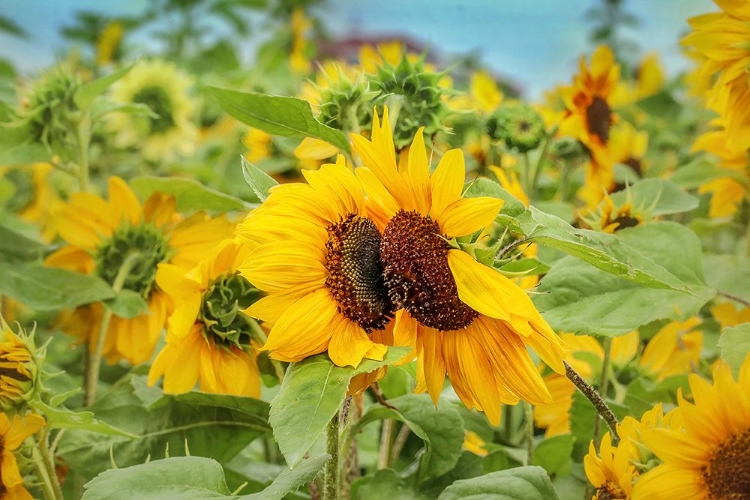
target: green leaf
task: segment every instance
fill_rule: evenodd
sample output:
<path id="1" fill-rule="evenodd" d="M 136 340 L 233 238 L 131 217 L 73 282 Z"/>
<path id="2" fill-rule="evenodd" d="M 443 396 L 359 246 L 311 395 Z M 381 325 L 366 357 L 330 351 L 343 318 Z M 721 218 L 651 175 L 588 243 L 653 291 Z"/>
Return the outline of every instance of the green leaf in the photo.
<path id="1" fill-rule="evenodd" d="M 394 500 L 399 499 L 422 500 L 429 500 L 433 497 L 415 490 L 409 479 L 401 477 L 398 472 L 392 469 L 383 469 L 375 472 L 373 476 L 358 488 L 358 495 L 355 497 L 359 500 Z"/>
<path id="2" fill-rule="evenodd" d="M 14 259 L 25 260 L 35 260 L 40 258 L 46 249 L 46 245 L 38 240 L 32 239 L 12 229 L 4 224 L 0 223 L 0 254 Z"/>
<path id="3" fill-rule="evenodd" d="M 301 486 L 313 480 L 331 456 L 324 455 L 318 457 L 302 460 L 300 464 L 292 470 L 287 469 L 280 474 L 273 482 L 273 483 L 261 492 L 253 494 L 241 496 L 237 500 L 280 500 L 290 493 L 294 492 Z"/>
<path id="4" fill-rule="evenodd" d="M 268 196 L 270 188 L 278 184 L 274 179 L 251 163 L 243 156 L 241 156 L 241 164 L 243 176 L 245 180 L 256 196 L 261 202 L 265 201 Z"/>
<path id="5" fill-rule="evenodd" d="M 18 118 L 15 111 L 2 102 L 0 102 L 0 165 L 6 165 L 27 164 L 49 160 L 51 155 L 41 143 L 35 142 L 31 138 L 29 129 L 25 126 L 20 126 L 16 121 Z"/>
<path id="6" fill-rule="evenodd" d="M 135 191 L 142 199 L 147 199 L 153 192 L 159 192 L 175 196 L 177 204 L 177 211 L 204 210 L 222 212 L 237 210 L 247 210 L 250 206 L 243 201 L 205 186 L 193 179 L 183 178 L 172 178 L 149 176 L 142 176 L 131 179 L 130 184 Z"/>
<path id="7" fill-rule="evenodd" d="M 89 111 L 95 98 L 105 91 L 115 82 L 123 77 L 131 70 L 134 65 L 130 65 L 121 68 L 115 71 L 110 74 L 84 84 L 77 90 L 74 96 L 74 100 L 79 109 L 85 112 Z"/>
<path id="8" fill-rule="evenodd" d="M 516 468 L 492 473 L 472 479 L 457 481 L 449 487 L 439 496 L 437 500 L 456 500 L 470 498 L 474 500 L 559 500 L 546 473 L 541 467 L 530 466 Z"/>
<path id="9" fill-rule="evenodd" d="M 356 375 L 370 372 L 380 367 L 392 364 L 400 359 L 408 352 L 408 348 L 390 347 L 383 361 L 363 360 L 357 368 L 335 366 L 326 355 L 318 355 L 290 365 L 278 393 L 271 403 L 270 422 L 280 449 L 290 467 L 295 467 L 323 432 L 344 401 L 350 380 Z"/>
<path id="10" fill-rule="evenodd" d="M 477 197 L 490 197 L 505 200 L 500 213 L 509 217 L 516 217 L 526 211 L 526 206 L 520 201 L 507 191 L 501 187 L 498 183 L 486 178 L 477 178 L 464 184 L 464 197 L 472 198 Z"/>
<path id="11" fill-rule="evenodd" d="M 652 216 L 657 216 L 680 213 L 690 211 L 698 207 L 699 200 L 681 189 L 672 181 L 661 179 L 654 178 L 642 180 L 622 191 L 612 194 L 611 198 L 615 205 L 619 206 L 630 200 L 634 208 L 648 210 Z"/>
<path id="12" fill-rule="evenodd" d="M 750 281 L 750 258 L 734 255 L 704 255 L 702 269 L 710 286 L 718 290 L 732 294 L 746 300 L 750 301 L 750 289 L 747 285 Z"/>
<path id="13" fill-rule="evenodd" d="M 119 468 L 144 463 L 149 455 L 152 459 L 164 457 L 167 446 L 172 456 L 185 455 L 187 446 L 191 455 L 209 457 L 225 464 L 257 437 L 271 432 L 268 422 L 268 404 L 253 398 L 193 392 L 180 395 L 165 395 L 157 388 L 148 387 L 144 376 L 129 375 L 87 409 L 93 412 L 96 418 L 137 436 L 134 440 L 116 436 L 105 436 L 82 430 L 69 430 L 62 436 L 58 452 L 74 470 L 91 477 L 105 470 L 110 462 L 110 455 Z"/>
<path id="14" fill-rule="evenodd" d="M 214 95 L 222 109 L 233 117 L 246 124 L 260 129 L 272 135 L 289 136 L 303 136 L 316 138 L 329 143 L 345 151 L 349 151 L 349 144 L 345 135 L 340 131 L 329 127 L 319 122 L 314 118 L 310 104 L 304 100 L 292 97 L 266 95 L 252 92 L 242 92 L 214 87 L 208 87 L 209 92 Z"/>
<path id="15" fill-rule="evenodd" d="M 425 451 L 420 460 L 419 480 L 423 481 L 445 474 L 453 468 L 461 455 L 464 436 L 464 428 L 462 419 L 456 407 L 442 398 L 438 402 L 437 409 L 427 394 L 409 394 L 387 401 L 396 410 L 376 404 L 368 410 L 350 431 L 347 444 L 363 426 L 375 420 L 390 419 L 400 421 L 409 427 L 415 435 L 424 441 Z"/>
<path id="16" fill-rule="evenodd" d="M 567 257 L 556 262 L 541 282 L 534 297 L 535 304 L 555 330 L 569 332 L 613 336 L 624 334 L 642 325 L 661 319 L 683 320 L 697 313 L 703 305 L 715 295 L 715 291 L 703 285 L 704 280 L 700 265 L 701 261 L 701 242 L 688 228 L 672 222 L 655 222 L 647 225 L 627 229 L 618 232 L 622 247 L 629 249 L 643 261 L 648 261 L 686 283 L 692 286 L 693 294 L 655 288 L 647 288 L 595 268 L 579 260 Z"/>
<path id="17" fill-rule="evenodd" d="M 140 293 L 131 290 L 125 289 L 118 293 L 115 298 L 104 302 L 105 307 L 109 308 L 116 316 L 127 319 L 131 319 L 149 312 L 148 305 Z"/>
<path id="18" fill-rule="evenodd" d="M 726 177 L 730 177 L 742 180 L 742 173 L 732 169 L 721 168 L 717 166 L 705 156 L 701 156 L 687 164 L 679 167 L 671 177 L 670 180 L 680 187 L 686 189 L 694 189 L 715 179 Z"/>
<path id="19" fill-rule="evenodd" d="M 551 247 L 577 257 L 606 272 L 633 282 L 656 288 L 664 288 L 689 292 L 692 288 L 662 266 L 656 263 L 622 240 L 618 236 L 589 230 L 574 228 L 561 219 L 538 210 L 532 206 L 529 210 L 518 218 L 520 226 L 527 237 L 534 242 Z"/>
<path id="20" fill-rule="evenodd" d="M 721 358 L 731 367 L 735 377 L 737 377 L 741 366 L 750 353 L 750 323 L 746 323 L 733 327 L 729 327 L 724 329 L 718 343 L 721 353 Z"/>
<path id="21" fill-rule="evenodd" d="M 43 413 L 47 422 L 47 426 L 51 429 L 77 429 L 89 431 L 100 434 L 115 436 L 123 436 L 129 438 L 134 438 L 138 436 L 112 426 L 105 422 L 95 419 L 93 413 L 89 411 L 72 411 L 63 407 L 53 407 L 40 401 L 33 401 L 30 405 Z"/>
<path id="22" fill-rule="evenodd" d="M 44 267 L 37 264 L 11 264 L 0 262 L 0 293 L 7 295 L 33 309 L 38 311 L 67 309 L 71 309 L 81 305 L 109 299 L 114 297 L 114 293 L 109 285 L 98 277 L 61 269 Z"/>
<path id="23" fill-rule="evenodd" d="M 191 456 L 168 458 L 120 469 L 107 470 L 85 485 L 86 490 L 81 500 L 126 500 L 161 499 L 202 500 L 214 498 L 228 498 L 230 494 L 225 481 L 222 466 L 215 460 L 200 457 Z"/>
<path id="24" fill-rule="evenodd" d="M 437 498 L 443 490 L 458 480 L 464 479 L 468 479 L 482 475 L 485 472 L 482 465 L 484 458 L 467 451 L 464 451 L 455 466 L 447 473 L 423 483 L 419 485 L 419 491 L 431 498 Z"/>
<path id="25" fill-rule="evenodd" d="M 550 476 L 563 475 L 569 473 L 574 441 L 572 434 L 567 434 L 546 438 L 537 445 L 533 452 L 533 459 L 532 464 L 543 467 Z"/>

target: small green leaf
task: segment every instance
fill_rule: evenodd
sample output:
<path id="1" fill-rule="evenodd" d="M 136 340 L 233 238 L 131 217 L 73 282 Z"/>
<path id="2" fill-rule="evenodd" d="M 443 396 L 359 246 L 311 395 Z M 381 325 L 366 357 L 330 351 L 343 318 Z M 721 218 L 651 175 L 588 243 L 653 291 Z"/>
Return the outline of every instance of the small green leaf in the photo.
<path id="1" fill-rule="evenodd" d="M 116 316 L 127 319 L 131 319 L 149 312 L 148 304 L 140 294 L 132 290 L 124 289 L 118 293 L 115 298 L 104 302 L 105 307 L 109 308 Z"/>
<path id="2" fill-rule="evenodd" d="M 208 87 L 209 92 L 213 94 L 224 111 L 245 124 L 258 128 L 272 135 L 313 137 L 329 143 L 345 151 L 349 151 L 349 144 L 345 135 L 340 131 L 329 127 L 319 122 L 314 118 L 310 104 L 306 101 L 294 97 L 274 96 L 251 92 L 242 92 L 214 87 Z"/>
<path id="3" fill-rule="evenodd" d="M 486 178 L 477 178 L 464 184 L 464 196 L 469 198 L 480 197 L 490 197 L 505 200 L 500 213 L 509 217 L 516 217 L 526 211 L 526 209 L 522 202 L 500 186 L 498 183 Z"/>
<path id="4" fill-rule="evenodd" d="M 79 109 L 85 112 L 89 111 L 95 98 L 104 92 L 115 82 L 123 77 L 132 69 L 133 65 L 129 65 L 121 68 L 110 74 L 82 85 L 76 92 L 74 96 L 74 100 Z"/>
<path id="5" fill-rule="evenodd" d="M 528 258 L 526 259 L 514 260 L 497 268 L 500 272 L 507 276 L 515 276 L 538 275 L 544 274 L 548 272 L 551 267 L 533 258 Z"/>
<path id="6" fill-rule="evenodd" d="M 721 357 L 731 368 L 736 378 L 738 374 L 741 366 L 750 353 L 750 323 L 746 323 L 733 327 L 729 327 L 724 329 L 718 343 L 721 353 Z"/>
<path id="7" fill-rule="evenodd" d="M 120 469 L 107 470 L 85 485 L 86 490 L 81 500 L 140 500 L 149 498 L 154 499 L 205 500 L 215 498 L 231 498 L 226 484 L 222 467 L 217 461 L 208 458 L 190 456 L 168 458 Z"/>
<path id="8" fill-rule="evenodd" d="M 532 464 L 543 467 L 550 476 L 569 474 L 574 441 L 573 436 L 569 434 L 566 434 L 544 439 L 533 451 L 533 460 Z"/>
<path id="9" fill-rule="evenodd" d="M 236 500 L 282 500 L 287 494 L 295 492 L 301 486 L 313 480 L 331 456 L 327 455 L 321 456 L 309 459 L 303 459 L 298 466 L 291 470 L 287 469 L 280 474 L 269 486 L 259 493 L 241 496 Z"/>
<path id="10" fill-rule="evenodd" d="M 380 367 L 395 363 L 408 352 L 409 348 L 390 347 L 383 361 L 363 360 L 357 368 L 335 366 L 326 355 L 318 355 L 290 365 L 278 393 L 271 403 L 270 422 L 280 449 L 290 467 L 295 467 L 323 432 L 328 423 L 339 409 L 345 398 L 347 389 L 352 378 L 356 375 L 370 372 Z"/>
<path id="11" fill-rule="evenodd" d="M 10 258 L 22 260 L 35 260 L 41 257 L 46 248 L 45 244 L 38 240 L 32 239 L 12 229 L 4 224 L 0 223 L 0 254 Z"/>
<path id="12" fill-rule="evenodd" d="M 702 266 L 703 272 L 709 285 L 717 290 L 734 295 L 746 300 L 750 301 L 750 287 L 746 285 L 750 282 L 750 258 L 734 255 L 704 255 Z"/>
<path id="13" fill-rule="evenodd" d="M 183 178 L 171 178 L 148 176 L 142 176 L 131 179 L 130 184 L 138 195 L 144 200 L 154 192 L 159 192 L 175 196 L 178 211 L 203 210 L 222 212 L 237 210 L 247 210 L 250 206 L 243 201 L 205 186 L 193 179 Z"/>
<path id="14" fill-rule="evenodd" d="M 438 498 L 438 500 L 456 500 L 469 498 L 479 500 L 559 500 L 545 471 L 540 467 L 530 466 L 515 468 L 489 474 L 475 478 L 457 481 L 446 489 Z"/>
<path id="15" fill-rule="evenodd" d="M 0 263 L 0 293 L 7 295 L 37 311 L 68 309 L 74 308 L 81 305 L 113 298 L 115 294 L 107 283 L 96 276 L 83 274 L 61 269 L 44 267 L 37 264 L 16 264 Z"/>
<path id="16" fill-rule="evenodd" d="M 636 283 L 655 288 L 663 288 L 690 292 L 692 288 L 662 266 L 643 255 L 636 249 L 622 241 L 619 236 L 593 231 L 574 228 L 561 219 L 540 211 L 532 207 L 518 218 L 523 231 L 530 240 L 570 254 L 608 273 Z"/>
<path id="17" fill-rule="evenodd" d="M 122 436 L 130 438 L 136 438 L 137 436 L 125 431 L 112 426 L 102 421 L 95 419 L 93 413 L 89 411 L 81 411 L 75 412 L 63 407 L 53 407 L 40 401 L 35 401 L 30 405 L 43 413 L 47 422 L 47 426 L 52 429 L 59 428 L 84 430 L 100 434 L 115 436 Z"/>
<path id="18" fill-rule="evenodd" d="M 394 500 L 398 499 L 421 500 L 429 500 L 435 498 L 415 490 L 410 479 L 401 477 L 398 472 L 392 469 L 383 469 L 375 472 L 376 473 L 359 487 L 357 498 L 359 500 Z"/>
<path id="19" fill-rule="evenodd" d="M 653 217 L 664 215 L 688 212 L 698 207 L 699 200 L 681 189 L 673 181 L 655 178 L 641 180 L 622 191 L 612 194 L 611 198 L 615 205 L 619 206 L 630 200 L 634 208 L 647 210 Z"/>
<path id="20" fill-rule="evenodd" d="M 270 188 L 278 184 L 275 180 L 266 173 L 251 163 L 243 156 L 241 156 L 241 164 L 243 176 L 246 181 L 254 193 L 261 202 L 265 201 L 268 196 Z"/>

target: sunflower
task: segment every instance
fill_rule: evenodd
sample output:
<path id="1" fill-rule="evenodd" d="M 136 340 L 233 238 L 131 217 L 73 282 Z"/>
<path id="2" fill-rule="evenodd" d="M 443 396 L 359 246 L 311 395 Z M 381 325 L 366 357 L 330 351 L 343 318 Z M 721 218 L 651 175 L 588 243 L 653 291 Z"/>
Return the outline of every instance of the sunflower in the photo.
<path id="1" fill-rule="evenodd" d="M 711 313 L 714 318 L 720 325 L 721 329 L 729 327 L 733 327 L 743 323 L 750 323 L 750 307 L 745 307 L 738 309 L 732 302 L 725 302 L 716 305 L 710 308 Z"/>
<path id="2" fill-rule="evenodd" d="M 648 343 L 645 348 L 640 360 L 640 368 L 646 373 L 655 377 L 659 380 L 663 380 L 671 376 L 687 373 L 697 369 L 703 345 L 703 331 L 694 329 L 702 323 L 699 317 L 693 317 L 683 322 L 673 321 L 664 326 Z"/>
<path id="3" fill-rule="evenodd" d="M 443 157 L 431 175 L 421 127 L 397 164 L 393 136 L 386 107 L 381 125 L 378 115 L 374 115 L 371 140 L 351 134 L 354 150 L 365 165 L 355 171 L 368 197 L 367 213 L 382 234 L 379 245 L 380 258 L 388 300 L 397 308 L 393 337 L 398 345 L 414 345 L 417 353 L 418 390 L 427 392 L 437 402 L 447 373 L 458 396 L 468 407 L 483 410 L 494 424 L 499 423 L 501 403 L 515 404 L 521 399 L 537 404 L 549 402 L 551 397 L 527 351 L 530 346 L 558 373 L 564 373 L 562 343 L 541 316 L 523 290 L 494 269 L 478 263 L 473 257 L 449 242 L 481 230 L 493 222 L 503 202 L 493 198 L 461 198 L 466 173 L 463 154 L 459 149 L 450 150 Z"/>
<path id="4" fill-rule="evenodd" d="M 57 233 L 50 215 L 59 207 L 61 200 L 50 181 L 50 175 L 54 168 L 48 163 L 36 163 L 26 166 L 0 168 L 0 173 L 5 180 L 12 184 L 15 192 L 6 203 L 6 208 L 17 213 L 20 218 L 38 225 L 43 239 L 48 242 L 53 240 Z"/>
<path id="5" fill-rule="evenodd" d="M 599 454 L 597 454 L 593 441 L 590 443 L 589 452 L 584 458 L 584 469 L 587 477 L 596 490 L 592 500 L 630 500 L 634 481 L 638 473 L 634 465 L 630 463 L 633 447 L 627 442 L 621 442 L 618 447 L 612 445 L 610 433 L 606 432 L 602 439 Z"/>
<path id="6" fill-rule="evenodd" d="M 464 441 L 462 447 L 463 450 L 468 451 L 478 456 L 487 456 L 489 452 L 485 447 L 485 442 L 479 435 L 472 431 L 465 430 L 465 436 Z"/>
<path id="7" fill-rule="evenodd" d="M 691 152 L 703 151 L 711 154 L 718 158 L 718 166 L 725 170 L 726 176 L 711 179 L 699 186 L 699 193 L 711 193 L 711 198 L 709 206 L 709 216 L 713 218 L 732 216 L 738 211 L 740 205 L 750 189 L 750 177 L 747 172 L 750 164 L 750 157 L 747 150 L 739 150 L 732 147 L 728 130 L 724 128 L 722 120 L 714 120 L 713 124 L 720 128 L 705 133 L 697 138 L 691 148 Z"/>
<path id="8" fill-rule="evenodd" d="M 304 9 L 300 7 L 295 7 L 290 18 L 291 42 L 291 48 L 289 61 L 291 69 L 295 72 L 305 74 L 310 72 L 312 66 L 307 53 L 309 44 L 305 37 L 306 33 L 312 26 L 311 21 L 305 16 Z"/>
<path id="9" fill-rule="evenodd" d="M 694 31 L 682 39 L 681 43 L 696 50 L 702 58 L 702 72 L 707 75 L 718 75 L 708 95 L 707 106 L 718 113 L 725 120 L 729 148 L 736 150 L 747 150 L 750 146 L 750 85 L 747 68 L 750 63 L 750 48 L 747 42 L 750 37 L 750 8 L 746 0 L 713 0 L 722 11 L 690 18 L 689 23 Z"/>
<path id="10" fill-rule="evenodd" d="M 358 366 L 363 358 L 382 360 L 387 347 L 374 341 L 377 332 L 384 332 L 391 321 L 394 309 L 385 289 L 378 255 L 381 237 L 374 222 L 368 217 L 362 192 L 355 176 L 345 165 L 344 156 L 339 156 L 336 164 L 324 164 L 318 171 L 304 170 L 304 175 L 309 184 L 292 183 L 275 186 L 262 206 L 252 212 L 238 227 L 237 234 L 250 248 L 252 255 L 239 268 L 240 274 L 267 295 L 250 306 L 245 312 L 250 316 L 273 324 L 263 350 L 271 351 L 270 358 L 292 362 L 327 351 L 331 360 L 338 366 Z"/>
<path id="11" fill-rule="evenodd" d="M 148 106 L 154 114 L 146 116 L 122 112 L 108 115 L 109 130 L 115 134 L 114 141 L 118 147 L 136 147 L 140 149 L 144 158 L 154 161 L 167 161 L 176 154 L 184 155 L 191 152 L 198 137 L 198 130 L 191 120 L 196 105 L 189 94 L 193 84 L 192 78 L 171 63 L 158 60 L 139 62 L 122 78 L 111 87 L 110 97 L 115 101 L 126 104 L 140 104 Z"/>
<path id="12" fill-rule="evenodd" d="M 646 217 L 643 210 L 634 208 L 632 201 L 626 201 L 617 207 L 610 196 L 606 195 L 596 210 L 581 210 L 580 219 L 593 229 L 606 233 L 613 234 L 619 230 L 637 226 L 643 223 Z"/>
<path id="13" fill-rule="evenodd" d="M 0 413 L 0 463 L 2 464 L 0 472 L 0 498 L 16 500 L 32 500 L 32 496 L 26 489 L 14 453 L 28 437 L 40 430 L 45 424 L 44 418 L 35 414 L 20 415 L 16 414 L 11 418 L 5 413 Z"/>
<path id="14" fill-rule="evenodd" d="M 606 46 L 599 46 L 592 55 L 590 68 L 586 63 L 585 57 L 580 57 L 580 73 L 575 75 L 571 86 L 563 88 L 561 92 L 566 111 L 560 124 L 560 134 L 565 135 L 571 135 L 581 141 L 589 150 L 593 159 L 597 160 L 600 154 L 609 142 L 610 136 L 610 130 L 615 118 L 612 108 L 611 96 L 619 80 L 620 69 L 610 48 Z"/>
<path id="15" fill-rule="evenodd" d="M 622 81 L 617 84 L 612 95 L 612 102 L 617 106 L 631 104 L 651 96 L 657 93 L 663 88 L 665 80 L 664 70 L 660 62 L 657 54 L 652 53 L 645 56 L 644 58 L 636 68 L 633 81 Z"/>
<path id="16" fill-rule="evenodd" d="M 499 89 L 495 78 L 487 71 L 481 70 L 472 73 L 469 86 L 469 92 L 466 94 L 447 98 L 447 104 L 451 109 L 462 110 L 477 111 L 481 113 L 491 113 L 503 102 L 504 96 L 503 92 Z"/>
<path id="17" fill-rule="evenodd" d="M 679 396 L 679 407 L 683 423 L 682 427 L 645 430 L 642 435 L 643 441 L 663 463 L 642 476 L 635 486 L 632 499 L 661 500 L 744 499 L 750 497 L 750 394 L 750 355 L 740 367 L 738 379 L 734 379 L 728 366 L 721 362 L 713 372 L 713 385 L 696 374 L 690 375 L 689 382 L 694 399 L 692 403 Z"/>
<path id="18" fill-rule="evenodd" d="M 96 42 L 96 56 L 97 64 L 102 65 L 118 60 L 121 55 L 121 44 L 124 33 L 124 28 L 121 22 L 111 22 L 101 32 Z"/>
<path id="19" fill-rule="evenodd" d="M 643 159 L 648 145 L 648 134 L 644 131 L 638 131 L 630 124 L 625 121 L 611 129 L 611 133 L 608 143 L 597 151 L 586 165 L 586 174 L 584 186 L 579 190 L 578 195 L 586 204 L 589 209 L 595 208 L 603 198 L 605 194 L 624 189 L 625 185 L 616 183 L 614 178 L 615 164 L 621 164 L 629 166 L 638 176 L 642 176 L 644 169 Z"/>
<path id="20" fill-rule="evenodd" d="M 15 411 L 30 400 L 35 391 L 39 386 L 38 376 L 40 375 L 37 363 L 36 351 L 32 341 L 22 332 L 18 334 L 12 331 L 4 321 L 0 318 L 3 331 L 3 337 L 0 341 L 0 407 L 5 411 Z"/>
<path id="21" fill-rule="evenodd" d="M 175 212 L 175 197 L 156 192 L 142 205 L 134 193 L 122 179 L 113 176 L 109 180 L 109 201 L 90 193 L 74 193 L 55 216 L 60 235 L 68 244 L 46 258 L 46 266 L 60 267 L 88 274 L 94 273 L 110 284 L 119 279 L 122 283 L 122 288 L 139 294 L 148 304 L 148 311 L 133 318 L 112 317 L 107 329 L 103 351 L 109 363 L 114 363 L 123 358 L 132 364 L 145 363 L 151 356 L 172 305 L 169 298 L 154 281 L 158 263 L 169 263 L 189 270 L 216 244 L 216 240 L 228 236 L 232 229 L 225 217 L 211 218 L 200 212 L 186 218 Z M 103 305 L 96 303 L 68 313 L 61 318 L 61 325 L 66 332 L 95 347 L 103 313 Z"/>
<path id="22" fill-rule="evenodd" d="M 257 364 L 257 351 L 253 341 L 258 325 L 241 311 L 260 297 L 260 293 L 236 272 L 239 265 L 247 256 L 250 249 L 237 240 L 224 240 L 209 257 L 188 273 L 181 267 L 166 263 L 159 264 L 156 279 L 157 284 L 177 304 L 168 321 L 167 343 L 157 356 L 149 372 L 148 384 L 153 385 L 163 375 L 165 393 L 182 393 L 191 390 L 200 379 L 200 389 L 206 392 L 260 397 L 260 376 Z"/>

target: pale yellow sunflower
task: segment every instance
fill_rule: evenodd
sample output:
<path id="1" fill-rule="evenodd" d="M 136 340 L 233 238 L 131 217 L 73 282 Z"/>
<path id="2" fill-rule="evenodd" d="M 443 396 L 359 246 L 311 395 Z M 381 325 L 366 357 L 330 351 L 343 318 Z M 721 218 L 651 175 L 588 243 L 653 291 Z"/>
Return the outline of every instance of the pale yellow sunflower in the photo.
<path id="1" fill-rule="evenodd" d="M 297 7 L 293 10 L 290 21 L 291 36 L 292 34 L 290 56 L 289 60 L 290 66 L 294 72 L 304 74 L 310 72 L 312 66 L 309 58 L 307 54 L 309 43 L 306 38 L 307 33 L 312 26 L 311 22 L 305 15 L 303 7 Z"/>
<path id="2" fill-rule="evenodd" d="M 121 51 L 121 44 L 124 33 L 124 28 L 122 23 L 116 21 L 108 24 L 101 32 L 96 42 L 96 56 L 97 64 L 104 65 L 118 59 Z"/>
<path id="3" fill-rule="evenodd" d="M 701 71 L 705 74 L 717 76 L 708 96 L 707 106 L 718 113 L 723 118 L 727 131 L 728 147 L 735 150 L 747 150 L 750 146 L 750 83 L 747 69 L 750 64 L 750 47 L 748 43 L 750 36 L 750 6 L 746 0 L 713 0 L 722 11 L 701 15 L 688 20 L 694 31 L 682 39 L 681 43 L 695 49 L 703 59 Z"/>
<path id="4" fill-rule="evenodd" d="M 396 344 L 416 346 L 418 390 L 428 392 L 435 402 L 439 398 L 447 373 L 458 396 L 468 407 L 483 410 L 494 424 L 499 423 L 501 403 L 514 404 L 521 399 L 537 404 L 549 402 L 551 397 L 527 351 L 529 346 L 558 373 L 564 373 L 561 341 L 541 316 L 523 290 L 494 269 L 479 263 L 470 255 L 449 242 L 455 238 L 470 235 L 488 226 L 497 215 L 503 201 L 492 198 L 462 198 L 465 175 L 464 154 L 458 149 L 447 151 L 431 175 L 422 130 L 418 130 L 411 144 L 397 164 L 393 136 L 386 107 L 381 125 L 378 115 L 374 115 L 371 140 L 351 134 L 354 150 L 366 167 L 357 168 L 356 174 L 368 196 L 367 212 L 382 234 L 379 249 L 388 300 L 398 309 L 393 333 Z"/>
<path id="5" fill-rule="evenodd" d="M 238 227 L 237 234 L 251 250 L 251 255 L 239 268 L 240 274 L 267 295 L 245 310 L 248 315 L 273 325 L 263 348 L 274 359 L 292 362 L 327 351 L 331 360 L 338 366 L 358 366 L 363 358 L 382 360 L 387 350 L 380 337 L 386 334 L 394 312 L 383 283 L 382 269 L 378 258 L 381 236 L 374 222 L 368 217 L 363 194 L 355 176 L 345 165 L 344 158 L 340 155 L 336 164 L 324 164 L 318 171 L 304 170 L 304 175 L 309 184 L 292 183 L 275 186 L 262 206 L 252 212 Z"/>
<path id="6" fill-rule="evenodd" d="M 651 96 L 658 92 L 663 88 L 665 81 L 665 73 L 657 54 L 651 53 L 646 55 L 636 68 L 633 81 L 620 81 L 613 91 L 612 97 L 612 101 L 615 106 L 621 106 L 628 105 Z"/>
<path id="7" fill-rule="evenodd" d="M 194 83 L 192 77 L 177 68 L 173 63 L 157 60 L 138 62 L 125 76 L 112 85 L 109 98 L 120 103 L 129 103 L 146 105 L 153 111 L 153 115 L 147 116 L 123 112 L 108 114 L 108 128 L 114 135 L 114 143 L 119 147 L 134 147 L 140 150 L 144 158 L 153 161 L 168 161 L 178 155 L 188 155 L 194 148 L 198 135 L 198 129 L 192 121 L 195 105 L 191 92 Z"/>
<path id="8" fill-rule="evenodd" d="M 24 480 L 20 473 L 14 452 L 19 448 L 25 439 L 39 431 L 45 424 L 44 418 L 35 414 L 20 415 L 16 414 L 11 419 L 4 411 L 0 416 L 0 497 L 4 500 L 32 500 L 33 498 L 24 486 Z"/>
<path id="9" fill-rule="evenodd" d="M 260 373 L 257 365 L 256 332 L 260 327 L 240 310 L 248 307 L 260 297 L 260 292 L 237 273 L 238 265 L 248 256 L 249 249 L 239 241 L 228 239 L 221 243 L 210 256 L 188 273 L 181 267 L 166 263 L 160 263 L 155 280 L 177 305 L 169 320 L 166 344 L 157 356 L 149 372 L 148 384 L 153 385 L 163 374 L 164 378 L 164 393 L 182 393 L 191 390 L 199 380 L 201 391 L 255 397 L 260 397 Z"/>
<path id="10" fill-rule="evenodd" d="M 50 255 L 45 262 L 47 266 L 64 268 L 87 274 L 94 273 L 110 284 L 114 284 L 120 274 L 125 273 L 122 289 L 139 293 L 148 304 L 148 311 L 133 318 L 112 317 L 107 329 L 103 352 L 110 364 L 124 358 L 133 365 L 149 361 L 172 305 L 171 300 L 154 281 L 158 263 L 170 263 L 188 270 L 195 266 L 220 240 L 230 235 L 232 228 L 225 216 L 211 218 L 200 212 L 186 218 L 175 211 L 175 197 L 156 192 L 142 205 L 135 194 L 122 179 L 112 176 L 109 180 L 109 201 L 90 193 L 74 193 L 55 216 L 59 234 L 68 244 Z M 96 303 L 68 313 L 60 320 L 64 331 L 95 347 L 103 315 L 103 305 Z"/>
<path id="11" fill-rule="evenodd" d="M 683 425 L 678 428 L 670 427 L 643 431 L 642 437 L 645 444 L 663 463 L 643 475 L 636 484 L 633 493 L 633 500 L 698 500 L 745 499 L 750 497 L 750 394 L 750 355 L 740 367 L 739 376 L 735 381 L 728 366 L 721 362 L 713 372 L 713 385 L 696 374 L 690 375 L 689 381 L 694 402 L 689 402 L 679 395 L 679 407 Z"/>

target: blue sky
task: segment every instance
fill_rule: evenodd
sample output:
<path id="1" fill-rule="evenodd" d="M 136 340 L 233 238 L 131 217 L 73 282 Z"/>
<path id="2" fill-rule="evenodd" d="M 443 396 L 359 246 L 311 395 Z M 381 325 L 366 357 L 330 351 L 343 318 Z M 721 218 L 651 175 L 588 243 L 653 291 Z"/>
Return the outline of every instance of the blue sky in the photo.
<path id="1" fill-rule="evenodd" d="M 534 98 L 557 82 L 567 81 L 575 70 L 579 54 L 590 49 L 586 39 L 587 26 L 582 15 L 597 0 L 532 0 L 527 2 L 504 0 L 380 0 L 376 2 L 359 0 L 328 0 L 328 5 L 321 10 L 326 24 L 332 33 L 344 35 L 390 35 L 403 33 L 420 40 L 442 53 L 450 54 L 478 50 L 483 61 L 498 73 L 509 77 L 523 89 L 526 96 Z M 22 71 L 36 71 L 54 62 L 63 52 L 62 40 L 59 36 L 59 26 L 72 22 L 75 10 L 103 11 L 114 14 L 132 14 L 144 10 L 148 0 L 107 1 L 97 0 L 1 0 L 0 15 L 11 18 L 33 35 L 30 40 L 19 40 L 0 35 L 0 57 L 11 60 Z M 710 0 L 626 0 L 626 8 L 641 18 L 642 24 L 637 33 L 631 34 L 643 51 L 658 51 L 670 74 L 685 68 L 688 63 L 681 57 L 677 41 L 689 29 L 685 21 L 688 17 L 717 9 Z"/>

